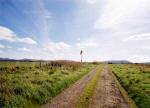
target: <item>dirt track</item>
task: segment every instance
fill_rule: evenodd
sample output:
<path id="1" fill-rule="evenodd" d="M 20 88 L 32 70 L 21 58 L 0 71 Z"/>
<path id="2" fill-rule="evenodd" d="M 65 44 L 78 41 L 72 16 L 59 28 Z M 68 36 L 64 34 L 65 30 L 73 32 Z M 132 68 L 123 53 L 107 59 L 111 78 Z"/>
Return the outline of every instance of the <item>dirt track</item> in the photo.
<path id="1" fill-rule="evenodd" d="M 90 99 L 89 105 L 86 106 L 86 108 L 130 108 L 128 104 L 125 100 L 120 90 L 118 85 L 113 77 L 113 76 L 109 69 L 108 65 L 106 65 L 101 74 L 99 77 L 99 80 L 94 94 L 93 98 Z M 98 68 L 91 72 L 90 72 L 86 75 L 71 86 L 67 89 L 61 93 L 59 94 L 55 97 L 48 103 L 42 106 L 41 108 L 75 108 L 77 103 L 87 87 L 89 83 L 92 79 L 96 73 L 97 71 L 100 67 L 98 67 Z"/>
<path id="2" fill-rule="evenodd" d="M 128 105 L 128 104 L 123 97 L 123 96 L 120 91 L 119 87 L 113 77 L 111 72 L 110 71 L 108 67 L 108 64 L 103 70 L 100 76 L 100 79 L 98 83 L 95 95 L 94 95 L 91 103 L 89 107 L 90 108 L 131 108 Z"/>
<path id="3" fill-rule="evenodd" d="M 90 82 L 97 71 L 100 67 L 99 67 L 94 70 L 90 72 L 86 75 L 71 86 L 61 93 L 59 94 L 51 100 L 50 101 L 50 102 L 42 106 L 41 108 L 74 108 L 78 101 L 82 95 L 84 91 L 87 87 L 89 82 Z"/>

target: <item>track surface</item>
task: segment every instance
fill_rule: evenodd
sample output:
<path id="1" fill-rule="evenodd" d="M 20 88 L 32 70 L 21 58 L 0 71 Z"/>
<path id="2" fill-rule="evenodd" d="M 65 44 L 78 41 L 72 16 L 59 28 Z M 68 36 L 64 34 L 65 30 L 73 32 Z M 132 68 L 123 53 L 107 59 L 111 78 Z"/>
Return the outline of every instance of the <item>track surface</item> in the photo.
<path id="1" fill-rule="evenodd" d="M 102 71 L 101 75 L 99 76 L 99 80 L 93 96 L 90 100 L 89 104 L 86 106 L 84 107 L 89 108 L 130 108 L 128 104 L 125 100 L 120 90 L 118 85 L 109 69 L 108 65 L 106 65 L 104 69 Z M 90 72 L 82 78 L 72 85 L 67 89 L 61 93 L 59 94 L 51 100 L 50 101 L 50 102 L 42 106 L 41 108 L 75 108 L 80 98 L 83 94 L 89 83 L 92 79 L 100 67 L 100 66 L 94 70 Z"/>
<path id="2" fill-rule="evenodd" d="M 84 92 L 87 87 L 89 83 L 92 79 L 94 75 L 95 75 L 97 71 L 100 67 L 100 66 L 98 67 L 94 70 L 90 72 L 79 80 L 64 91 L 63 92 L 59 94 L 51 100 L 50 101 L 50 102 L 42 106 L 41 108 L 74 108 L 80 98 Z"/>
<path id="3" fill-rule="evenodd" d="M 128 104 L 125 100 L 122 94 L 121 93 L 121 92 L 118 85 L 112 75 L 112 74 L 109 69 L 108 64 L 103 70 L 100 76 L 100 79 L 98 83 L 95 95 L 93 97 L 92 102 L 89 106 L 89 108 L 130 108 Z"/>

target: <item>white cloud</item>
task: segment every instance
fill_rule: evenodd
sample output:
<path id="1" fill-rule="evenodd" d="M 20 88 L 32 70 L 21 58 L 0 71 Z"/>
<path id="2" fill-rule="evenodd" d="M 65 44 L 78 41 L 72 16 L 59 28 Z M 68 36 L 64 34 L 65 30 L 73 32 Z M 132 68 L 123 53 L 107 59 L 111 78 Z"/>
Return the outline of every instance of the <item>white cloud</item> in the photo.
<path id="1" fill-rule="evenodd" d="M 146 20 L 141 20 L 142 17 L 142 19 L 149 13 L 150 7 L 150 0 L 106 0 L 106 3 L 101 11 L 99 11 L 99 17 L 96 21 L 94 27 L 94 28 L 99 29 L 110 29 L 118 28 L 122 25 L 124 24 L 124 27 L 127 23 L 127 26 L 135 25 L 141 23 L 142 25 L 145 21 Z"/>
<path id="2" fill-rule="evenodd" d="M 80 43 L 76 43 L 76 47 L 77 46 L 81 48 L 94 47 L 98 46 L 97 45 L 97 44 L 93 42 L 85 43 L 87 42 L 84 42 Z"/>
<path id="3" fill-rule="evenodd" d="M 30 38 L 16 38 L 16 41 L 19 42 L 30 44 L 36 44 L 38 43 Z"/>
<path id="4" fill-rule="evenodd" d="M 139 34 L 128 37 L 125 41 L 130 40 L 143 40 L 150 39 L 150 33 L 147 33 L 143 34 Z"/>
<path id="5" fill-rule="evenodd" d="M 18 48 L 19 51 L 31 52 L 31 50 L 27 48 L 23 47 L 24 48 Z"/>
<path id="6" fill-rule="evenodd" d="M 0 43 L 0 48 L 5 48 L 5 46 L 1 44 Z"/>
<path id="7" fill-rule="evenodd" d="M 82 39 L 78 38 L 76 39 L 79 41 Z"/>
<path id="8" fill-rule="evenodd" d="M 0 50 L 0 53 L 2 53 L 4 52 Z"/>
<path id="9" fill-rule="evenodd" d="M 2 26 L 0 26 L 0 40 L 4 40 L 12 42 L 14 41 L 14 38 L 16 35 L 14 32 L 7 28 Z"/>
<path id="10" fill-rule="evenodd" d="M 96 3 L 98 1 L 96 0 L 87 0 L 87 3 L 92 4 Z"/>
<path id="11" fill-rule="evenodd" d="M 0 27 L 0 40 L 3 40 L 11 42 L 18 42 L 30 44 L 36 44 L 38 43 L 30 38 L 26 37 L 27 38 L 23 38 L 17 37 L 17 36 L 13 31 L 5 27 L 1 26 Z"/>
<path id="12" fill-rule="evenodd" d="M 51 19 L 52 17 L 51 13 L 49 11 L 45 11 L 44 14 L 44 18 L 47 19 Z"/>
<path id="13" fill-rule="evenodd" d="M 44 50 L 50 51 L 54 53 L 58 51 L 61 51 L 69 49 L 71 46 L 63 42 L 52 42 L 52 41 L 48 43 L 44 48 Z"/>
<path id="14" fill-rule="evenodd" d="M 0 48 L 10 48 L 12 47 L 8 45 L 4 45 L 0 44 Z"/>
<path id="15" fill-rule="evenodd" d="M 145 62 L 150 62 L 150 56 L 148 55 L 134 55 L 136 56 L 129 57 L 130 62 L 131 61 L 140 63 Z"/>
<path id="16" fill-rule="evenodd" d="M 143 49 L 148 50 L 150 50 L 150 46 L 144 46 Z"/>
<path id="17" fill-rule="evenodd" d="M 32 10 L 35 11 L 39 11 L 35 14 L 34 15 L 36 16 L 36 20 L 35 18 L 31 18 L 32 20 L 32 21 L 36 27 L 37 31 L 38 29 L 38 34 L 36 35 L 40 35 L 43 37 L 40 39 L 46 39 L 46 41 L 49 36 L 51 30 L 51 26 L 52 12 L 48 9 L 47 9 L 45 5 L 46 5 L 48 1 L 47 2 L 43 0 L 39 0 L 36 2 L 36 7 Z M 33 2 L 34 3 L 35 5 L 35 2 Z"/>
<path id="18" fill-rule="evenodd" d="M 93 37 L 89 38 L 81 42 L 76 43 L 76 46 L 80 48 L 86 48 L 93 47 L 97 47 L 98 46 L 96 38 L 91 38 Z"/>

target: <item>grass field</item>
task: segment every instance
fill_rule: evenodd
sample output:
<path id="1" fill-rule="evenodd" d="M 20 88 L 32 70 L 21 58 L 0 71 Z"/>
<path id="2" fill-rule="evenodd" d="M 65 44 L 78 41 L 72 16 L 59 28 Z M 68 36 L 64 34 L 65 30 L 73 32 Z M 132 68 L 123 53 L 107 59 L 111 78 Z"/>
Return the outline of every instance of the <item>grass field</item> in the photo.
<path id="1" fill-rule="evenodd" d="M 37 107 L 44 103 L 45 103 L 50 99 L 55 96 L 66 88 L 73 83 L 79 79 L 90 71 L 98 66 L 98 64 L 86 63 L 82 63 L 67 61 L 56 61 L 54 62 L 42 62 L 41 66 L 39 62 L 0 62 L 0 107 L 10 108 L 21 107 L 30 107 L 35 105 Z"/>
<path id="2" fill-rule="evenodd" d="M 114 74 L 122 86 L 128 93 L 128 94 L 135 102 L 139 108 L 150 108 L 150 65 L 138 64 L 110 64 L 111 70 Z"/>

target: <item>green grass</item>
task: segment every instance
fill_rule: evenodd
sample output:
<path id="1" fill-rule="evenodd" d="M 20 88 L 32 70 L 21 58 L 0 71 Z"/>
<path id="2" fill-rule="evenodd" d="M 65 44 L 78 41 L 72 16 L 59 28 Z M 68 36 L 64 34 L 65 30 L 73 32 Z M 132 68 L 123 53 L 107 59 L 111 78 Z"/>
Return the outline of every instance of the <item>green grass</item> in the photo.
<path id="1" fill-rule="evenodd" d="M 12 67 L 16 66 L 23 67 L 31 67 L 36 65 L 40 65 L 40 62 L 11 62 L 3 61 L 5 62 L 0 62 L 0 67 Z M 41 63 L 44 64 L 46 63 Z"/>
<path id="2" fill-rule="evenodd" d="M 88 105 L 90 98 L 93 96 L 96 86 L 97 85 L 99 76 L 104 66 L 104 64 L 98 71 L 92 80 L 89 84 L 87 88 L 82 96 L 79 101 L 77 105 L 77 108 L 82 108 L 86 106 L 87 105 Z"/>
<path id="3" fill-rule="evenodd" d="M 120 84 L 116 77 L 115 77 L 113 73 L 113 76 L 119 86 L 119 88 L 124 98 L 128 103 L 130 107 L 131 108 L 138 108 L 134 101 L 129 97 L 127 92 L 126 91 Z"/>
<path id="4" fill-rule="evenodd" d="M 5 62 L 1 62 L 0 65 L 0 107 L 10 108 L 23 107 L 31 107 L 33 106 L 34 108 L 40 106 L 40 105 L 45 103 L 50 99 L 68 87 L 73 83 L 79 79 L 93 69 L 97 67 L 97 64 L 84 63 L 82 64 L 74 62 L 60 61 L 58 62 L 51 62 L 53 63 L 44 62 L 40 68 L 40 62 Z"/>
<path id="5" fill-rule="evenodd" d="M 111 64 L 110 67 L 111 67 L 111 71 L 113 72 L 117 79 L 128 94 L 130 98 L 131 98 L 135 101 L 136 105 L 140 108 L 150 108 L 150 66 L 148 65 L 132 64 Z"/>

